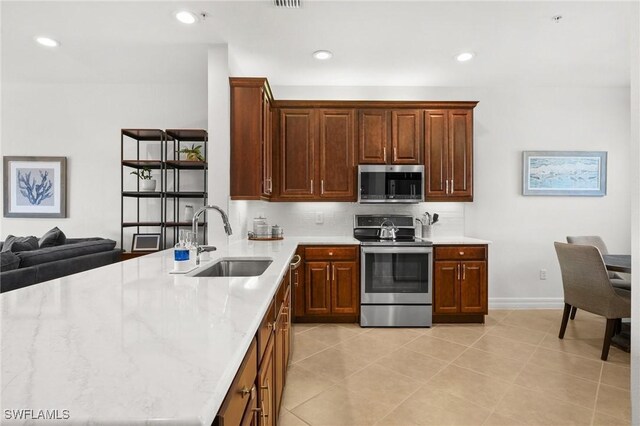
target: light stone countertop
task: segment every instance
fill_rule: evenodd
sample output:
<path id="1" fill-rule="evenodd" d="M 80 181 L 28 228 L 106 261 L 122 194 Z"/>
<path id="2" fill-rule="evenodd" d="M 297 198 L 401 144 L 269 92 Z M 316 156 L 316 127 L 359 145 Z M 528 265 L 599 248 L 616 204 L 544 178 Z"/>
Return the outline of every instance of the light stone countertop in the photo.
<path id="1" fill-rule="evenodd" d="M 434 236 L 430 238 L 425 238 L 425 240 L 431 241 L 435 245 L 487 245 L 493 243 L 488 240 L 462 236 Z"/>
<path id="2" fill-rule="evenodd" d="M 37 416 L 38 410 L 68 410 L 69 418 L 64 424 L 116 424 L 211 425 L 247 350 L 299 244 L 358 244 L 350 237 L 290 237 L 280 241 L 268 242 L 244 240 L 218 247 L 206 263 L 228 256 L 272 257 L 273 262 L 262 276 L 254 277 L 220 278 L 194 278 L 169 273 L 173 268 L 173 251 L 167 250 L 1 294 L 1 371 L 2 397 L 0 401 L 4 424 L 34 423 L 6 419 L 5 410 L 32 409 Z"/>
<path id="3" fill-rule="evenodd" d="M 168 273 L 173 269 L 173 251 L 167 250 L 1 294 L 1 372 L 3 424 L 23 424 L 32 422 L 6 420 L 5 410 L 68 410 L 69 418 L 64 424 L 117 424 L 210 425 L 214 418 L 299 244 L 359 244 L 353 237 L 287 237 L 283 240 L 270 242 L 244 240 L 220 245 L 203 264 L 211 263 L 222 257 L 268 257 L 274 260 L 262 276 L 254 277 L 218 278 L 197 278 Z M 487 244 L 489 241 L 463 237 L 435 237 L 434 244 Z"/>

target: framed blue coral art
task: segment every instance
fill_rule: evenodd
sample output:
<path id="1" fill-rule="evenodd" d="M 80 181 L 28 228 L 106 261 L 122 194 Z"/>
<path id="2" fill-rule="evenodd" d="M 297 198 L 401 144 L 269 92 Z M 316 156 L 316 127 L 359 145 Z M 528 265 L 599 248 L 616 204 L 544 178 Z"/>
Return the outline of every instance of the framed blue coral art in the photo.
<path id="1" fill-rule="evenodd" d="M 523 151 L 523 195 L 562 196 L 606 196 L 607 158 L 607 152 L 601 151 Z"/>
<path id="2" fill-rule="evenodd" d="M 17 156 L 3 156 L 4 192 L 4 217 L 37 218 L 61 218 L 66 217 L 66 157 L 39 157 Z"/>

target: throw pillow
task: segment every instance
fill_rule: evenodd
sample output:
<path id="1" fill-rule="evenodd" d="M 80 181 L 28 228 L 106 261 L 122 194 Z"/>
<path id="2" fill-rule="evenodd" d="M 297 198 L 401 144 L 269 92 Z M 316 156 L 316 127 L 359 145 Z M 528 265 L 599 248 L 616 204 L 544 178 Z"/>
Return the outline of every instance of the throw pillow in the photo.
<path id="1" fill-rule="evenodd" d="M 17 237 L 12 235 L 8 235 L 6 239 L 2 248 L 2 252 L 6 252 L 9 251 L 14 252 L 18 252 L 34 250 L 38 249 L 38 240 L 35 236 L 21 237 Z"/>
<path id="2" fill-rule="evenodd" d="M 66 240 L 66 236 L 58 227 L 54 227 L 54 228 L 50 230 L 41 237 L 39 241 L 39 247 L 41 248 L 52 247 L 65 244 Z"/>
<path id="3" fill-rule="evenodd" d="M 19 257 L 13 252 L 8 251 L 6 252 L 0 252 L 0 272 L 4 272 L 17 269 L 19 265 L 20 261 L 20 257 Z"/>

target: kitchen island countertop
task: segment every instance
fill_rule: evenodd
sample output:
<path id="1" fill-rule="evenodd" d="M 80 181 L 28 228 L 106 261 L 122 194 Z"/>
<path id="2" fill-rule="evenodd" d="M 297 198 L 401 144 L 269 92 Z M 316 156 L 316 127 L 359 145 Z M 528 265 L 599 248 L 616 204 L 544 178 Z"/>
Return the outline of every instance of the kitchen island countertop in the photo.
<path id="1" fill-rule="evenodd" d="M 69 414 L 65 424 L 117 424 L 210 425 L 214 418 L 299 244 L 358 244 L 350 237 L 292 237 L 270 242 L 243 240 L 219 246 L 202 265 L 227 256 L 271 257 L 273 261 L 263 275 L 256 277 L 198 278 L 169 273 L 173 268 L 173 251 L 167 250 L 0 294 L 2 317 L 1 371 L 3 424 L 26 424 L 34 421 L 7 419 L 5 410 L 33 410 L 31 420 L 42 410 L 58 410 L 60 415 Z"/>

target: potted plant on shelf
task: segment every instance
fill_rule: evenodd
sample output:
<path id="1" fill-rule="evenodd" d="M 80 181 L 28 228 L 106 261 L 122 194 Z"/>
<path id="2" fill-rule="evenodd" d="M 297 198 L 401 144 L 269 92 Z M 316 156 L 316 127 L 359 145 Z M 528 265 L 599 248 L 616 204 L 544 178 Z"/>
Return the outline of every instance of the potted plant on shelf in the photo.
<path id="1" fill-rule="evenodd" d="M 132 171 L 130 174 L 138 176 L 140 180 L 140 187 L 141 191 L 150 192 L 155 191 L 156 185 L 156 180 L 152 178 L 151 169 L 145 166 L 140 170 L 136 171 Z"/>
<path id="2" fill-rule="evenodd" d="M 202 147 L 202 145 L 197 145 L 193 144 L 192 143 L 191 148 L 183 148 L 176 152 L 180 153 L 185 154 L 188 161 L 199 161 L 203 162 L 204 158 L 201 151 Z"/>

